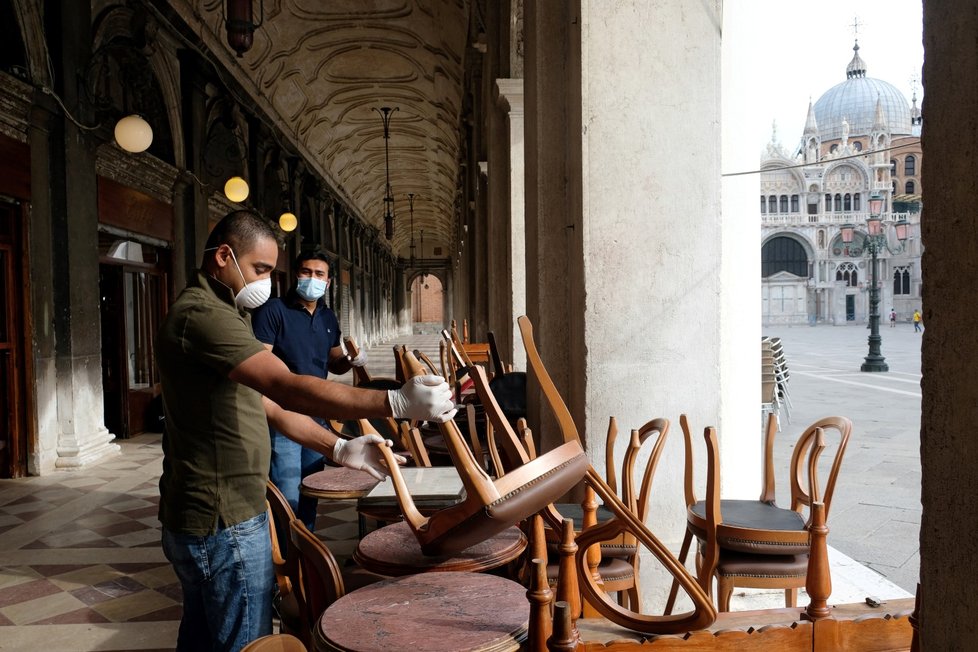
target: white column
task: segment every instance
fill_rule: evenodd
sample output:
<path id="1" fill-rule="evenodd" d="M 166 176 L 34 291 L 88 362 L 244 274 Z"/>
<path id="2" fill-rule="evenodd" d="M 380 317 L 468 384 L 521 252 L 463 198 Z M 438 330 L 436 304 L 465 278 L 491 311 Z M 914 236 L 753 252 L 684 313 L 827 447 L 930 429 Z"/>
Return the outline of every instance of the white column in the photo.
<path id="1" fill-rule="evenodd" d="M 507 360 L 511 361 L 515 369 L 525 370 L 526 360 L 525 351 L 521 338 L 515 335 L 514 319 L 526 313 L 526 260 L 524 211 L 525 199 L 523 79 L 496 79 L 499 108 L 505 113 L 505 121 L 508 138 L 508 168 L 497 189 L 491 185 L 491 201 L 499 200 L 499 205 L 491 205 L 490 210 L 494 220 L 499 220 L 503 232 L 499 234 L 506 243 L 504 250 L 506 274 L 492 275 L 493 281 L 490 285 L 490 292 L 503 294 L 492 304 L 499 305 L 500 319 L 506 317 L 509 323 L 498 327 L 503 340 L 498 343 L 504 348 Z"/>

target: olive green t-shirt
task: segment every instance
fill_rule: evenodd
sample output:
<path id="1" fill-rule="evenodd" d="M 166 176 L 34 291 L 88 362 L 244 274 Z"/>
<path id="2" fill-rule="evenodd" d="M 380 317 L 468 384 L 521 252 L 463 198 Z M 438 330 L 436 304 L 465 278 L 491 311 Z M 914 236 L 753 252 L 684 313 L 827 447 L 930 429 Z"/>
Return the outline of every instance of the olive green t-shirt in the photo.
<path id="1" fill-rule="evenodd" d="M 163 471 L 160 483 L 159 519 L 168 530 L 193 535 L 213 534 L 218 528 L 233 525 L 253 517 L 265 510 L 265 490 L 270 458 L 270 441 L 261 396 L 257 391 L 228 379 L 229 372 L 243 361 L 265 349 L 252 333 L 250 315 L 236 307 L 231 289 L 199 272 L 196 279 L 183 291 L 169 311 L 157 335 L 156 352 L 161 376 L 165 422 Z"/>

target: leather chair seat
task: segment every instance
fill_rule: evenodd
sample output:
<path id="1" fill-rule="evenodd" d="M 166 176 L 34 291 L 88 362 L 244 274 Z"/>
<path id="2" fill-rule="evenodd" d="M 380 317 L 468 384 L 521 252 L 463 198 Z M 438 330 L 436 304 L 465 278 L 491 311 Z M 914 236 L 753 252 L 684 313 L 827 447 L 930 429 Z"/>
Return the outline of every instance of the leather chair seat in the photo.
<path id="1" fill-rule="evenodd" d="M 602 559 L 598 567 L 598 571 L 603 582 L 610 583 L 634 579 L 634 569 L 631 563 L 623 559 L 617 558 Z M 548 563 L 547 568 L 547 573 L 548 581 L 551 586 L 555 586 L 557 582 L 559 574 L 559 563 Z"/>
<path id="2" fill-rule="evenodd" d="M 721 510 L 723 517 L 723 526 L 787 532 L 804 532 L 806 520 L 798 512 L 755 500 L 721 500 Z M 762 554 L 777 555 L 799 555 L 807 553 L 809 548 L 807 541 L 803 543 L 773 543 L 765 541 L 723 536 L 722 532 L 718 532 L 718 543 L 725 549 L 758 555 Z M 691 508 L 695 516 L 706 522 L 704 501 L 698 501 Z M 700 540 L 705 539 L 706 531 L 691 521 L 689 527 Z"/>
<path id="3" fill-rule="evenodd" d="M 761 555 L 738 552 L 731 552 L 725 551 L 721 554 L 716 570 L 717 575 L 721 576 L 771 578 L 801 577 L 807 574 L 809 554 L 789 555 Z"/>

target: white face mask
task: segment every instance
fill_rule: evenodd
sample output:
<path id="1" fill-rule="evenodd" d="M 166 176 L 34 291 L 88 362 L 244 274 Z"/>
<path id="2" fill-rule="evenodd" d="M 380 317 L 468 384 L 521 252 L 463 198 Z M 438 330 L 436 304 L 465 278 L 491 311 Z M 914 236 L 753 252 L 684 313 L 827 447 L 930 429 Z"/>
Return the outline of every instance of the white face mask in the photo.
<path id="1" fill-rule="evenodd" d="M 270 296 L 271 292 L 271 278 L 261 279 L 248 283 L 244 277 L 237 262 L 233 249 L 229 248 L 233 261 L 245 285 L 235 296 L 235 304 L 240 308 L 254 309 L 264 304 Z"/>

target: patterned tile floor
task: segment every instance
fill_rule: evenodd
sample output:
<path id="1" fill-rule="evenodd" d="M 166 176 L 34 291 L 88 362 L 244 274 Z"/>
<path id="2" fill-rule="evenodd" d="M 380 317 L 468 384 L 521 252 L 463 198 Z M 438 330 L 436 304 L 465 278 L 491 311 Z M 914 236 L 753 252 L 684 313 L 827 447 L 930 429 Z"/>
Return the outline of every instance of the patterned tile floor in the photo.
<path id="1" fill-rule="evenodd" d="M 161 470 L 160 434 L 145 434 L 121 442 L 122 454 L 80 472 L 61 472 L 39 478 L 0 480 L 0 650 L 55 650 L 60 651 L 173 649 L 182 608 L 180 587 L 160 548 L 160 530 L 157 518 L 158 480 Z M 351 555 L 357 533 L 355 507 L 341 503 L 321 506 L 316 533 L 328 541 L 338 558 Z"/>

